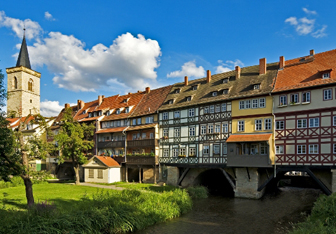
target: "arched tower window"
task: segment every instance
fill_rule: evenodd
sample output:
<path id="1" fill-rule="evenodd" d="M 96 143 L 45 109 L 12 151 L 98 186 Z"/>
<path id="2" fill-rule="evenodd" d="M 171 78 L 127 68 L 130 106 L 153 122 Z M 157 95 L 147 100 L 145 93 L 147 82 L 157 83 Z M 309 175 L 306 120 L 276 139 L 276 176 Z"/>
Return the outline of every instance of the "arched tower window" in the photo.
<path id="1" fill-rule="evenodd" d="M 16 89 L 18 88 L 17 82 L 17 78 L 15 77 L 14 76 L 13 84 L 13 88 Z"/>
<path id="2" fill-rule="evenodd" d="M 33 91 L 33 81 L 31 78 L 28 82 L 28 89 L 29 91 Z"/>

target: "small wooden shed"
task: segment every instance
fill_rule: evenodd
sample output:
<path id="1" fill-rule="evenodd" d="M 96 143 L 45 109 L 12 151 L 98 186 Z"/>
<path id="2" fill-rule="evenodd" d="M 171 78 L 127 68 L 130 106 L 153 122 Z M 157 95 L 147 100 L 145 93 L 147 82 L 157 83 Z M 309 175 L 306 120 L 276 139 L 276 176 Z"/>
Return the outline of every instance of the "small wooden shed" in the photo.
<path id="1" fill-rule="evenodd" d="M 84 172 L 84 180 L 85 182 L 106 183 L 110 183 L 117 182 L 121 181 L 121 167 L 113 158 L 106 156 L 93 156 L 89 161 L 89 162 L 84 165 L 83 164 Z"/>

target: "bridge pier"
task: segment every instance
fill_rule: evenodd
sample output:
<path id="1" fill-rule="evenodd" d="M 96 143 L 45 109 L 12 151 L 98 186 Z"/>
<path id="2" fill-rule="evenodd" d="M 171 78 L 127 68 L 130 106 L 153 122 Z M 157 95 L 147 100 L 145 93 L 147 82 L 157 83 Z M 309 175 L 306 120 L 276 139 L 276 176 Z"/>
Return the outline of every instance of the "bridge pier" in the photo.
<path id="1" fill-rule="evenodd" d="M 167 166 L 167 178 L 166 182 L 168 186 L 169 185 L 177 186 L 179 178 L 179 168 L 177 167 L 171 166 Z"/>
<path id="2" fill-rule="evenodd" d="M 262 197 L 265 191 L 265 188 L 258 192 L 258 188 L 260 185 L 262 180 L 261 177 L 264 177 L 258 172 L 258 168 L 237 168 L 235 169 L 236 177 L 236 184 L 235 197 L 240 198 L 247 198 L 258 199 Z"/>

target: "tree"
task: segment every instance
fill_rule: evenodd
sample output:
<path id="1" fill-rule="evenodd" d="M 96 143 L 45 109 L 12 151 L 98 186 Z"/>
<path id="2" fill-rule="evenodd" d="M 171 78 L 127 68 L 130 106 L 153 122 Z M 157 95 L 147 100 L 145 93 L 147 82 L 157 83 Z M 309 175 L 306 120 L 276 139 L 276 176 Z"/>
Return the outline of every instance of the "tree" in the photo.
<path id="1" fill-rule="evenodd" d="M 80 165 L 87 162 L 87 156 L 90 149 L 94 146 L 93 137 L 95 126 L 92 124 L 88 125 L 84 124 L 81 124 L 74 120 L 71 108 L 67 108 L 64 115 L 62 119 L 60 131 L 55 137 L 55 141 L 57 142 L 60 152 L 59 159 L 59 163 L 63 163 L 67 159 L 71 159 L 72 163 L 75 173 L 75 183 L 78 184 L 80 183 L 79 170 Z"/>

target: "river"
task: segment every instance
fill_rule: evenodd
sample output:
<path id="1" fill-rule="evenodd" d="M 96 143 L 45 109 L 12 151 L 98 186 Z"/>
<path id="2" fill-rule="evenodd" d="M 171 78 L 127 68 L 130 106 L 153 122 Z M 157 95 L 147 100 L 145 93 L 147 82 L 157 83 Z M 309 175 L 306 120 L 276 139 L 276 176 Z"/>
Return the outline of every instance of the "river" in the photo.
<path id="1" fill-rule="evenodd" d="M 259 200 L 242 199 L 229 197 L 215 196 L 211 196 L 206 199 L 201 199 L 194 202 L 193 210 L 187 214 L 167 222 L 158 224 L 141 231 L 135 232 L 138 234 L 205 234 L 211 233 L 236 234 L 242 233 L 273 234 L 279 234 L 288 233 L 292 228 L 292 224 L 303 221 L 312 208 L 313 204 L 321 193 L 321 191 L 316 189 L 307 189 L 284 187 L 278 192 L 270 194 L 265 194 L 263 198 Z"/>

